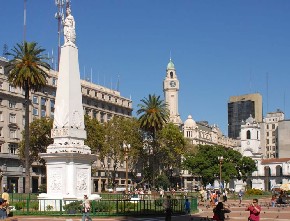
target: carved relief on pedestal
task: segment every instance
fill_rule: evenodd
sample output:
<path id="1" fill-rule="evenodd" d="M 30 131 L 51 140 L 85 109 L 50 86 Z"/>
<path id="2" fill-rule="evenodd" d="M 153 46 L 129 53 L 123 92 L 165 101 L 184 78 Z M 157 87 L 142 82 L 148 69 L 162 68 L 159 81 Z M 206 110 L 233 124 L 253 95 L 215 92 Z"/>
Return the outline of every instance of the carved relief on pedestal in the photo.
<path id="1" fill-rule="evenodd" d="M 88 169 L 84 168 L 78 168 L 77 171 L 77 185 L 76 187 L 78 191 L 86 191 L 88 188 L 87 182 L 88 180 L 88 171 L 89 173 Z"/>
<path id="2" fill-rule="evenodd" d="M 52 129 L 51 132 L 51 137 L 53 138 L 57 137 L 61 137 L 68 136 L 69 134 L 69 129 L 67 128 L 62 128 L 60 129 Z"/>
<path id="3" fill-rule="evenodd" d="M 78 111 L 74 111 L 73 114 L 72 122 L 72 126 L 77 127 L 75 128 L 80 128 L 82 126 L 82 122 L 80 113 Z"/>
<path id="4" fill-rule="evenodd" d="M 48 176 L 51 179 L 47 180 L 49 181 L 48 185 L 51 191 L 56 192 L 61 192 L 62 188 L 62 168 L 60 167 L 58 168 L 56 168 L 50 169 Z"/>

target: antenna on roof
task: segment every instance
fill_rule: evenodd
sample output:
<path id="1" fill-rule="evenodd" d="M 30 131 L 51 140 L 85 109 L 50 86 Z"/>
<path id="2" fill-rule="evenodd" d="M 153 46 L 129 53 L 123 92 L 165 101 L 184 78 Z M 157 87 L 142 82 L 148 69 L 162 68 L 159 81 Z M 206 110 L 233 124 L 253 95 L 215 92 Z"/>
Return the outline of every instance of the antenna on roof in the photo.
<path id="1" fill-rule="evenodd" d="M 57 67 L 57 71 L 59 71 L 60 56 L 61 50 L 61 35 L 62 27 L 61 29 L 62 22 L 63 16 L 64 18 L 63 9 L 65 3 L 64 1 L 66 0 L 55 0 L 55 4 L 57 7 L 57 12 L 55 13 L 55 17 L 58 21 L 58 58 Z"/>
<path id="2" fill-rule="evenodd" d="M 116 90 L 119 91 L 120 77 L 119 73 L 118 75 L 117 84 Z"/>
<path id="3" fill-rule="evenodd" d="M 26 4 L 27 0 L 24 0 L 24 16 L 23 31 L 23 44 L 26 40 Z"/>
<path id="4" fill-rule="evenodd" d="M 266 97 L 267 101 L 267 112 L 268 114 L 269 101 L 268 94 L 269 96 L 268 92 L 269 88 L 268 82 L 269 84 L 269 75 L 267 71 L 266 78 L 266 93 L 267 99 Z"/>

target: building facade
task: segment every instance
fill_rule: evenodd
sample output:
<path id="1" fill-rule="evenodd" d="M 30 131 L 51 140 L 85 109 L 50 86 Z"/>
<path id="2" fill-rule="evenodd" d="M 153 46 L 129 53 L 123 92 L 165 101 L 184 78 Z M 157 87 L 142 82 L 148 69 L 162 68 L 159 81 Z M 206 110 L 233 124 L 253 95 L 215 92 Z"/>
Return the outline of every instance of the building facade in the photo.
<path id="1" fill-rule="evenodd" d="M 280 152 L 279 147 L 280 146 L 279 142 L 280 138 L 284 144 L 287 139 L 282 139 L 287 134 L 283 135 L 283 131 L 287 133 L 286 127 L 287 123 L 282 123 L 283 122 L 285 117 L 283 112 L 280 110 L 275 111 L 277 112 L 271 112 L 266 114 L 266 116 L 261 123 L 261 145 L 264 158 L 279 158 L 279 152 Z M 281 130 L 278 127 L 280 121 L 281 123 Z M 278 138 L 278 134 L 281 132 L 281 135 L 279 140 Z M 282 130 L 282 128 L 285 128 L 285 130 Z M 279 129 L 279 133 L 278 132 Z"/>
<path id="2" fill-rule="evenodd" d="M 7 80 L 7 75 L 5 72 L 5 66 L 8 61 L 4 58 L 0 57 L 0 169 L 2 172 L 2 178 L 0 182 L 3 185 L 8 187 L 10 191 L 19 192 L 23 192 L 24 186 L 24 174 L 25 170 L 18 156 L 18 145 L 22 138 L 21 132 L 24 130 L 25 117 L 24 108 L 24 94 L 21 89 L 12 87 Z M 112 117 L 117 116 L 132 118 L 132 100 L 121 96 L 120 92 L 89 82 L 82 80 L 81 83 L 82 97 L 84 112 L 93 118 L 96 118 L 101 123 L 109 121 Z M 58 72 L 50 70 L 48 74 L 47 85 L 40 92 L 31 92 L 30 97 L 31 102 L 30 109 L 30 120 L 32 121 L 37 118 L 46 117 L 54 118 L 54 110 Z M 31 169 L 32 185 L 32 192 L 37 192 L 39 186 L 46 182 L 46 178 L 45 171 L 38 165 L 34 163 Z M 100 167 L 98 172 L 92 177 L 93 187 L 93 192 L 96 192 L 107 187 L 108 179 L 105 172 L 111 169 L 110 167 Z M 125 169 L 120 168 L 119 183 L 125 183 Z M 101 162 L 96 162 L 97 166 Z"/>
<path id="3" fill-rule="evenodd" d="M 231 96 L 228 103 L 228 137 L 237 139 L 236 138 L 240 137 L 241 123 L 247 119 L 251 114 L 253 118 L 255 118 L 257 122 L 262 122 L 262 113 L 263 115 L 262 108 L 262 96 L 258 93 L 254 93 L 256 94 L 249 94 L 237 96 Z"/>

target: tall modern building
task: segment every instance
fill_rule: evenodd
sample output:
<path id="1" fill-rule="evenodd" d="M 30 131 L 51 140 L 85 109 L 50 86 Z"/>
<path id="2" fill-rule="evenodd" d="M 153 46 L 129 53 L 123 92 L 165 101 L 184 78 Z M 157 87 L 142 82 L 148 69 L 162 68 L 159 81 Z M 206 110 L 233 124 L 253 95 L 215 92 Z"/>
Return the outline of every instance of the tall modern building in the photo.
<path id="1" fill-rule="evenodd" d="M 25 170 L 18 156 L 18 145 L 22 138 L 21 132 L 24 130 L 25 117 L 24 108 L 24 94 L 22 90 L 18 88 L 14 88 L 7 80 L 7 75 L 4 70 L 8 60 L 4 58 L 0 57 L 0 171 L 2 175 L 0 177 L 0 186 L 6 185 L 12 191 L 23 193 L 24 185 L 24 174 Z M 108 121 L 115 116 L 119 116 L 128 118 L 132 118 L 132 103 L 131 99 L 121 96 L 120 92 L 86 81 L 82 80 L 81 84 L 83 107 L 86 114 L 102 123 Z M 30 120 L 32 121 L 37 118 L 46 117 L 54 118 L 55 105 L 56 87 L 59 73 L 51 69 L 48 74 L 47 86 L 38 92 L 31 92 L 30 97 L 31 102 L 30 109 Z M 105 167 L 99 167 L 97 173 L 92 177 L 93 187 L 92 192 L 96 192 L 105 188 L 105 183 L 108 183 L 108 177 L 106 172 L 113 169 L 109 164 Z M 46 181 L 45 171 L 41 171 L 41 167 L 37 164 L 33 164 L 31 170 L 31 179 L 32 192 L 36 192 L 40 184 L 45 183 Z M 125 183 L 125 167 L 120 167 L 120 174 L 118 177 L 120 183 Z M 97 168 L 102 162 L 96 162 Z"/>
<path id="2" fill-rule="evenodd" d="M 229 101 L 228 104 L 228 136 L 231 138 L 236 138 L 240 137 L 240 133 L 242 121 L 245 121 L 251 116 L 256 119 L 257 122 L 262 122 L 262 113 L 263 115 L 262 106 L 262 96 L 258 93 L 254 93 L 256 94 L 249 94 L 237 96 L 231 96 Z"/>

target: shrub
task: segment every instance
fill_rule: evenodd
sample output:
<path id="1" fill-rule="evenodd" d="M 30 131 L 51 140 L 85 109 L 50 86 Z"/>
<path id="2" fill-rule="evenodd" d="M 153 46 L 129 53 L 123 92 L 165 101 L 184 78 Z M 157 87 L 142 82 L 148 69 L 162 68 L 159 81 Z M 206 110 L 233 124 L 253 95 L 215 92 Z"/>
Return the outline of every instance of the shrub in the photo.
<path id="1" fill-rule="evenodd" d="M 99 201 L 97 202 L 96 202 L 93 204 L 94 206 L 95 211 L 98 212 L 109 212 L 113 210 L 114 209 L 114 205 L 111 203 Z"/>
<path id="2" fill-rule="evenodd" d="M 51 211 L 53 208 L 53 206 L 49 205 L 46 206 L 46 211 Z"/>
<path id="3" fill-rule="evenodd" d="M 246 192 L 247 195 L 263 195 L 263 191 L 258 189 L 248 189 Z"/>
<path id="4" fill-rule="evenodd" d="M 69 203 L 63 206 L 63 209 L 68 213 L 72 213 L 81 212 L 82 210 L 82 201 L 75 201 L 70 203 Z"/>
<path id="5" fill-rule="evenodd" d="M 136 204 L 126 201 L 121 201 L 120 200 L 121 204 L 119 204 L 119 210 L 123 212 L 126 212 L 131 210 L 134 209 L 135 205 Z"/>
<path id="6" fill-rule="evenodd" d="M 20 210 L 24 208 L 25 206 L 25 202 L 21 201 L 17 202 L 14 204 L 16 210 Z"/>
<path id="7" fill-rule="evenodd" d="M 162 199 L 158 199 L 154 201 L 155 205 L 158 206 L 163 206 L 164 200 Z"/>
<path id="8" fill-rule="evenodd" d="M 38 201 L 30 201 L 29 205 L 30 207 L 31 208 L 35 210 L 38 210 L 39 209 L 39 205 Z"/>

